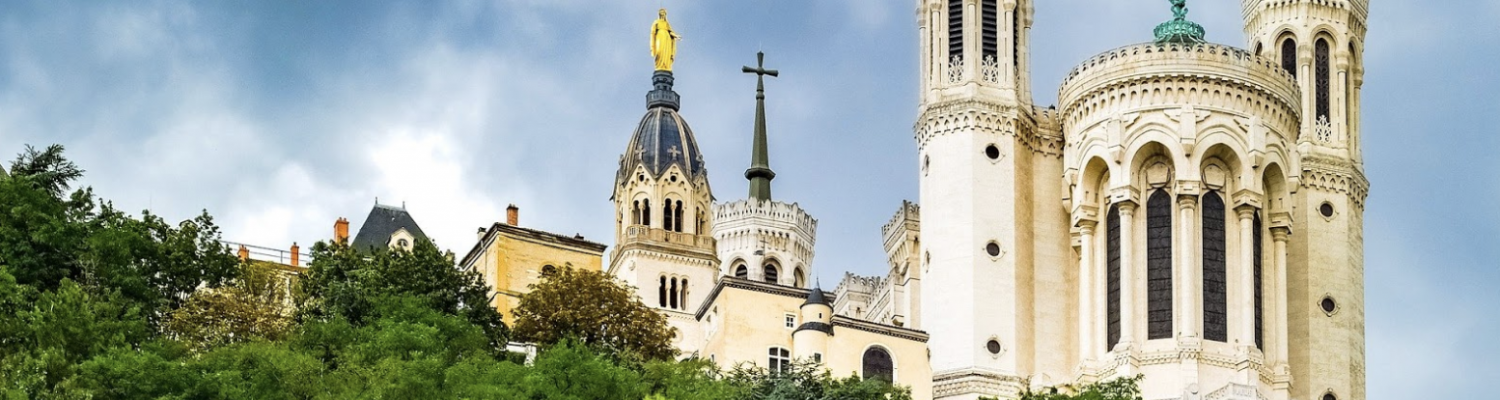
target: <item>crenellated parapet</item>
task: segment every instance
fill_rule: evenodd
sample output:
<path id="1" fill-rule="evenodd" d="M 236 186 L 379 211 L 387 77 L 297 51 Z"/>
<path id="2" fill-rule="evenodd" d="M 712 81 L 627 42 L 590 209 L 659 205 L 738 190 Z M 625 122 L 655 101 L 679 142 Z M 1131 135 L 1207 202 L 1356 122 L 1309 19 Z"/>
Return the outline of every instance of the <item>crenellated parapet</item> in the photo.
<path id="1" fill-rule="evenodd" d="M 718 242 L 717 253 L 723 267 L 721 274 L 761 281 L 773 281 L 779 284 L 807 288 L 811 276 L 816 238 L 817 220 L 795 203 L 748 199 L 715 204 L 713 234 Z"/>

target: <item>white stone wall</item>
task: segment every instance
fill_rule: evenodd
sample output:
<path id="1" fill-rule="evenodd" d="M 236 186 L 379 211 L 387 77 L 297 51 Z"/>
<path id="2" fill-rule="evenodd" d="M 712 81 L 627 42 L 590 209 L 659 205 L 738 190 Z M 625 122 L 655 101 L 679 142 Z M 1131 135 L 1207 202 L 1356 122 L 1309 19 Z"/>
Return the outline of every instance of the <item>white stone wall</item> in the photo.
<path id="1" fill-rule="evenodd" d="M 770 264 L 778 271 L 776 284 L 805 288 L 810 287 L 814 276 L 813 261 L 816 236 L 817 221 L 797 204 L 774 201 L 760 201 L 751 199 L 720 203 L 714 206 L 714 223 L 712 233 L 718 244 L 716 251 L 722 267 L 721 275 L 734 275 L 737 268 L 743 265 L 748 269 L 748 279 L 766 282 L 765 267 Z"/>

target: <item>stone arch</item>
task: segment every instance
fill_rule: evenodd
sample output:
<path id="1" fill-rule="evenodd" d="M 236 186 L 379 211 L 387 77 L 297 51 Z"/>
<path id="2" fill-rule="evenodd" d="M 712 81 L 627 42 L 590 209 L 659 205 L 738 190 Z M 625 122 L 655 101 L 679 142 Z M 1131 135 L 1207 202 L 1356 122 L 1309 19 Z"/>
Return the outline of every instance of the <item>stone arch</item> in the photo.
<path id="1" fill-rule="evenodd" d="M 1147 190 L 1153 187 L 1171 187 L 1171 183 L 1177 179 L 1179 166 L 1187 163 L 1180 161 L 1180 154 L 1173 152 L 1177 146 L 1165 144 L 1174 142 L 1165 142 L 1157 140 L 1145 140 L 1134 144 L 1127 162 L 1129 168 L 1123 171 L 1123 176 L 1116 177 L 1116 186 L 1129 185 L 1138 188 L 1142 196 L 1148 195 Z M 1158 165 L 1166 167 L 1165 176 L 1159 176 L 1160 171 Z M 1156 139 L 1165 139 L 1165 134 L 1157 131 L 1161 137 Z"/>
<path id="2" fill-rule="evenodd" d="M 766 257 L 762 264 L 762 279 L 766 282 L 775 284 L 779 284 L 782 270 L 781 262 L 776 257 Z"/>
<path id="3" fill-rule="evenodd" d="M 1101 206 L 1106 203 L 1109 197 L 1110 182 L 1108 180 L 1111 175 L 1111 164 L 1101 157 L 1093 156 L 1086 159 L 1083 169 L 1075 188 L 1076 192 L 1074 197 L 1080 204 L 1084 204 Z"/>
<path id="4" fill-rule="evenodd" d="M 888 382 L 895 382 L 897 367 L 895 354 L 888 347 L 880 344 L 869 344 L 861 353 L 861 378 L 866 379 L 884 379 Z"/>
<path id="5" fill-rule="evenodd" d="M 1216 141 L 1199 152 L 1195 165 L 1197 170 L 1195 174 L 1204 185 L 1206 190 L 1213 184 L 1221 187 L 1215 188 L 1227 197 L 1240 190 L 1252 190 L 1257 189 L 1259 185 L 1254 182 L 1253 169 L 1246 165 L 1243 151 L 1237 148 L 1233 142 Z M 1211 167 L 1223 168 L 1224 182 L 1210 182 Z"/>
<path id="6" fill-rule="evenodd" d="M 1291 204 L 1290 186 L 1281 163 L 1270 163 L 1265 167 L 1260 179 L 1264 194 L 1263 208 L 1271 213 L 1289 212 Z"/>

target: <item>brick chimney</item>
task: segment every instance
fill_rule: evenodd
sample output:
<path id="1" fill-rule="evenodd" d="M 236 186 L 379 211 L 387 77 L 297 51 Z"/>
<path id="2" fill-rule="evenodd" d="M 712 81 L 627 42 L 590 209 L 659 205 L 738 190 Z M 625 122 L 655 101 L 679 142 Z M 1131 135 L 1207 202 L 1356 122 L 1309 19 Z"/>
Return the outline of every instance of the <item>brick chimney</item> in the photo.
<path id="1" fill-rule="evenodd" d="M 237 255 L 240 261 L 248 261 L 249 256 L 249 252 L 248 248 L 244 245 L 240 245 L 238 250 Z"/>
<path id="2" fill-rule="evenodd" d="M 290 258 L 291 262 L 290 263 L 291 266 L 296 267 L 300 266 L 300 248 L 295 241 L 290 248 L 291 253 Z"/>
<path id="3" fill-rule="evenodd" d="M 518 226 L 518 214 L 519 210 L 517 206 L 511 203 L 507 208 L 507 224 L 513 226 Z"/>
<path id="4" fill-rule="evenodd" d="M 346 245 L 349 238 L 349 221 L 345 218 L 340 217 L 334 224 L 334 242 L 337 244 L 342 244 Z"/>

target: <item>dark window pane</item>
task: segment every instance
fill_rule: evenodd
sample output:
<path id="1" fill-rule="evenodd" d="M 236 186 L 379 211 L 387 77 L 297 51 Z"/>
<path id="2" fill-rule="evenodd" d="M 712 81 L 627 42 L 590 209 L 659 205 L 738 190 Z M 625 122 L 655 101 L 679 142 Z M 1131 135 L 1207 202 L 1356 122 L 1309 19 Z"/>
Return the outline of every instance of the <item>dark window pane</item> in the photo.
<path id="1" fill-rule="evenodd" d="M 948 43 L 949 49 L 948 53 L 950 59 L 955 57 L 962 58 L 963 52 L 963 9 L 962 0 L 949 0 L 948 9 L 948 27 L 949 39 Z"/>
<path id="2" fill-rule="evenodd" d="M 893 382 L 893 362 L 889 354 L 883 348 L 875 347 L 870 347 L 863 355 L 863 374 L 864 379 L 878 379 L 887 382 Z"/>
<path id="3" fill-rule="evenodd" d="M 1296 68 L 1297 46 L 1295 40 L 1289 38 L 1282 42 L 1281 57 L 1282 68 L 1294 77 L 1297 77 L 1297 66 Z"/>
<path id="4" fill-rule="evenodd" d="M 1217 192 L 1211 191 L 1203 196 L 1202 205 L 1202 232 L 1203 316 L 1204 338 L 1211 341 L 1227 342 L 1227 320 L 1226 243 L 1226 209 L 1224 202 Z"/>
<path id="5" fill-rule="evenodd" d="M 982 0 L 982 50 L 986 60 L 994 59 L 998 59 L 998 13 L 997 0 Z"/>
<path id="6" fill-rule="evenodd" d="M 1106 352 L 1111 350 L 1118 342 L 1120 338 L 1120 316 L 1121 300 L 1120 296 L 1121 282 L 1121 255 L 1120 242 L 1121 238 L 1120 219 L 1118 205 L 1111 205 L 1107 215 L 1107 331 Z"/>
<path id="7" fill-rule="evenodd" d="M 1159 188 L 1148 200 L 1147 209 L 1147 265 L 1148 339 L 1163 339 L 1173 337 L 1173 302 L 1172 261 L 1173 257 L 1172 236 L 1172 217 L 1173 209 L 1171 196 Z"/>
<path id="8" fill-rule="evenodd" d="M 1263 338 L 1264 324 L 1263 320 L 1264 314 L 1262 269 L 1263 241 L 1262 232 L 1263 228 L 1262 221 L 1258 211 L 1253 218 L 1253 243 L 1252 247 L 1253 257 L 1254 307 L 1254 337 L 1255 343 L 1258 348 L 1264 349 Z"/>
<path id="9" fill-rule="evenodd" d="M 1324 39 L 1319 39 L 1316 43 L 1315 47 L 1316 89 L 1316 110 L 1317 122 L 1321 123 L 1325 123 L 1329 121 L 1330 115 L 1329 107 L 1330 99 L 1329 97 L 1330 65 L 1329 43 Z"/>

